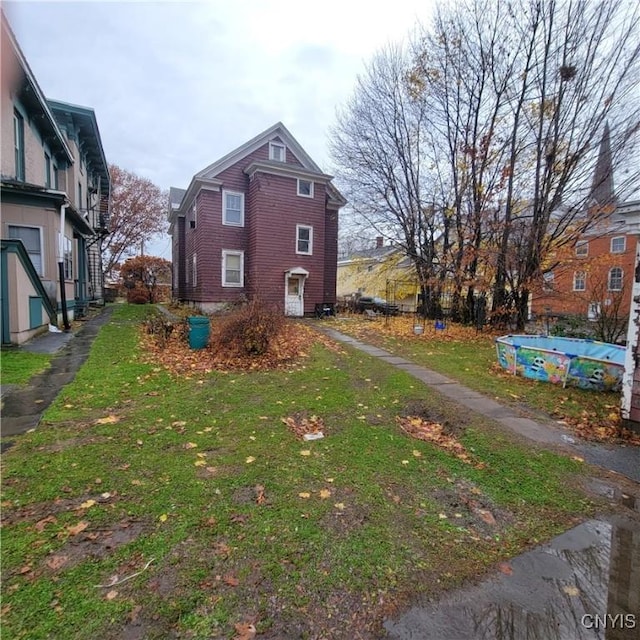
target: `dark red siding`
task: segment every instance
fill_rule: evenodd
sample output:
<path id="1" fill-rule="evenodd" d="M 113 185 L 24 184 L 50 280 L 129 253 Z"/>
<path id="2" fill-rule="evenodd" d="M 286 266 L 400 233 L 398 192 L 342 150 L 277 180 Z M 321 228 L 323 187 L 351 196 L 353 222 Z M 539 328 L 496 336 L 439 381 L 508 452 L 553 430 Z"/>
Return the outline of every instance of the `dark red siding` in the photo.
<path id="1" fill-rule="evenodd" d="M 337 246 L 337 212 L 326 210 L 326 191 L 324 183 L 314 183 L 314 198 L 305 198 L 297 195 L 297 178 L 256 172 L 251 179 L 243 172 L 252 162 L 268 160 L 268 142 L 258 149 L 234 165 L 216 175 L 223 185 L 220 191 L 201 190 L 197 197 L 197 220 L 195 229 L 190 229 L 191 211 L 187 212 L 187 221 L 183 229 L 185 240 L 186 299 L 201 303 L 231 302 L 256 296 L 283 309 L 285 297 L 285 271 L 296 268 L 302 268 L 310 272 L 305 284 L 305 313 L 312 313 L 317 303 L 335 301 Z M 222 250 L 244 250 L 244 278 L 244 288 L 222 287 Z M 245 227 L 222 225 L 222 193 L 225 189 L 245 194 Z M 297 254 L 297 223 L 313 227 L 313 255 Z M 197 254 L 197 285 L 193 285 L 191 272 L 193 253 Z M 303 166 L 287 147 L 286 165 Z"/>

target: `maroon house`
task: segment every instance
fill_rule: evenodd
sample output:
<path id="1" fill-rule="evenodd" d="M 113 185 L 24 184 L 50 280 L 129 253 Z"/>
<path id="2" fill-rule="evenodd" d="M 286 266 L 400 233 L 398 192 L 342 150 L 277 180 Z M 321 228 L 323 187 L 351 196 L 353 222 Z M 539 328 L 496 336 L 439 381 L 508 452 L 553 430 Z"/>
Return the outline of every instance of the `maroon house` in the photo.
<path id="1" fill-rule="evenodd" d="M 297 316 L 313 313 L 318 304 L 335 303 L 336 291 L 338 212 L 346 201 L 331 183 L 332 176 L 324 174 L 280 122 L 196 174 L 187 189 L 170 188 L 169 218 L 174 270 L 173 291 L 174 297 L 208 312 L 224 309 L 228 304 L 258 297 L 268 303 L 279 305 L 286 315 Z"/>

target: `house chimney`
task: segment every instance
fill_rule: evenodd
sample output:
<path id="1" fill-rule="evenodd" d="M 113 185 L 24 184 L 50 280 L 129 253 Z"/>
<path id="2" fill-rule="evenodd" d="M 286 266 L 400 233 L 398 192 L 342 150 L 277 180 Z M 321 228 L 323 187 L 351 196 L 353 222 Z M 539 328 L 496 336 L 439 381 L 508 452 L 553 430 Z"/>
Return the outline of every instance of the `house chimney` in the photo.
<path id="1" fill-rule="evenodd" d="M 384 239 L 382 236 L 378 236 L 377 238 L 376 236 L 376 247 L 377 249 L 382 248 L 384 243 Z"/>

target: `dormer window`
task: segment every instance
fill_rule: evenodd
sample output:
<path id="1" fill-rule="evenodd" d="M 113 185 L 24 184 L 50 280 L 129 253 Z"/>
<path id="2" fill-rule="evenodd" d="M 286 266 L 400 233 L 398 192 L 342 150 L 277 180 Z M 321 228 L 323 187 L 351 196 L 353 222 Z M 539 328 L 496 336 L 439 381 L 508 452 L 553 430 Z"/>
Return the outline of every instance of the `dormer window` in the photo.
<path id="1" fill-rule="evenodd" d="M 269 159 L 274 161 L 281 162 L 286 162 L 286 148 L 284 144 L 275 141 L 271 141 L 269 144 Z"/>

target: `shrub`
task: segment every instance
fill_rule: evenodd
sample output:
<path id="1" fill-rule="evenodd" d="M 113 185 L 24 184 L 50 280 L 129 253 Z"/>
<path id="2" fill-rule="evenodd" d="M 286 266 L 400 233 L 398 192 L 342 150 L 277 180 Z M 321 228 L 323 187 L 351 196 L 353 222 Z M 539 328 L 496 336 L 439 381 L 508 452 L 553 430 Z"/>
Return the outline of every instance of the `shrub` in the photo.
<path id="1" fill-rule="evenodd" d="M 139 287 L 135 287 L 127 290 L 127 302 L 133 304 L 145 304 L 149 303 L 149 292 L 145 289 Z"/>
<path id="2" fill-rule="evenodd" d="M 267 305 L 259 299 L 255 299 L 233 312 L 223 320 L 219 338 L 222 345 L 233 350 L 242 355 L 254 356 L 266 354 L 272 341 L 282 330 L 285 320 L 281 311 L 272 305 Z"/>

